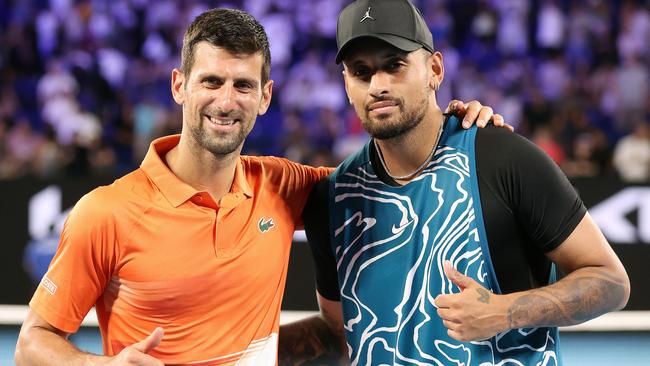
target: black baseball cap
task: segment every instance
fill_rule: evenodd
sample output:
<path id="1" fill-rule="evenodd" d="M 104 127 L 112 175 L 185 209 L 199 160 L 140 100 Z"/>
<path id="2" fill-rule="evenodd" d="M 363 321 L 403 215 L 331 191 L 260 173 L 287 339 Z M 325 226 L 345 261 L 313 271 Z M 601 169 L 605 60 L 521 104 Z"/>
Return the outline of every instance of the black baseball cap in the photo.
<path id="1" fill-rule="evenodd" d="M 370 37 L 382 40 L 406 52 L 411 52 L 423 47 L 430 52 L 434 52 L 432 35 L 419 10 L 408 0 L 357 0 L 345 7 L 340 13 L 337 24 L 337 43 L 338 51 L 336 57 L 336 64 L 340 63 L 348 50 L 351 43 L 359 38 Z"/>

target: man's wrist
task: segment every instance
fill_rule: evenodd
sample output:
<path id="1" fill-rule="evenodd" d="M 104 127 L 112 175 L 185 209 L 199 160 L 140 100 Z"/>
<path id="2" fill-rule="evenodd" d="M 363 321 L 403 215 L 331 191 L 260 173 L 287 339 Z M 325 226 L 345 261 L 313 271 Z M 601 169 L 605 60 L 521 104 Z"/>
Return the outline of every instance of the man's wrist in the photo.
<path id="1" fill-rule="evenodd" d="M 87 366 L 101 366 L 110 365 L 110 363 L 113 358 L 113 357 L 97 355 L 89 353 L 85 353 L 84 356 L 84 365 Z"/>
<path id="2" fill-rule="evenodd" d="M 501 299 L 502 312 L 503 316 L 502 321 L 502 329 L 499 330 L 499 332 L 504 332 L 516 328 L 520 328 L 516 323 L 521 320 L 514 318 L 515 314 L 512 313 L 512 305 L 516 300 L 519 295 L 517 293 L 508 294 L 498 295 Z"/>

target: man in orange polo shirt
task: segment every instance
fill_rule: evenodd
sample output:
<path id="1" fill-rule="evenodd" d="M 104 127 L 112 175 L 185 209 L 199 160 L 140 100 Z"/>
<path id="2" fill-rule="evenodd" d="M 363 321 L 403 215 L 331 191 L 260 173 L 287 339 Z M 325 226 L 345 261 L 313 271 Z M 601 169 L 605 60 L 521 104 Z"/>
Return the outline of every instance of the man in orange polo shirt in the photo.
<path id="1" fill-rule="evenodd" d="M 140 168 L 107 186 L 95 189 L 78 202 L 67 219 L 57 253 L 30 303 L 30 312 L 22 327 L 16 350 L 16 362 L 20 365 L 170 365 L 274 365 L 277 361 L 279 317 L 293 232 L 302 225 L 301 213 L 308 194 L 315 182 L 326 176 L 331 170 L 300 165 L 281 158 L 239 156 L 242 146 L 258 115 L 265 114 L 271 99 L 273 82 L 269 79 L 270 57 L 266 35 L 260 23 L 242 11 L 217 9 L 202 14 L 191 24 L 184 37 L 181 69 L 172 70 L 172 91 L 175 101 L 183 107 L 183 126 L 180 136 L 164 137 L 153 142 Z M 66 338 L 76 331 L 85 315 L 95 305 L 106 357 L 79 352 Z M 475 105 L 467 113 L 469 118 L 490 119 L 491 110 Z"/>

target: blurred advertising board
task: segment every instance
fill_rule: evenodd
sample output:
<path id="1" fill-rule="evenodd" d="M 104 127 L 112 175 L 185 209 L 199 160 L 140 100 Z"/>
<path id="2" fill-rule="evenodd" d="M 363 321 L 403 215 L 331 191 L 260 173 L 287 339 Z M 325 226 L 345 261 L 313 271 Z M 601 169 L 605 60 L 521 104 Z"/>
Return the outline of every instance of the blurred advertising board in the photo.
<path id="1" fill-rule="evenodd" d="M 5 285 L 0 293 L 0 304 L 27 304 L 35 286 L 39 282 L 56 248 L 61 228 L 70 209 L 80 197 L 98 185 L 109 184 L 113 179 L 72 179 L 53 181 L 26 179 L 0 182 L 0 226 L 2 234 L 3 253 L 0 257 L 0 271 Z M 646 280 L 650 275 L 650 185 L 627 185 L 615 179 L 583 179 L 573 180 L 574 184 L 588 208 L 626 267 L 632 283 L 632 294 L 626 310 L 650 310 L 650 281 Z M 312 261 L 308 246 L 298 238 L 293 245 L 284 305 L 286 310 L 312 310 L 316 308 Z"/>

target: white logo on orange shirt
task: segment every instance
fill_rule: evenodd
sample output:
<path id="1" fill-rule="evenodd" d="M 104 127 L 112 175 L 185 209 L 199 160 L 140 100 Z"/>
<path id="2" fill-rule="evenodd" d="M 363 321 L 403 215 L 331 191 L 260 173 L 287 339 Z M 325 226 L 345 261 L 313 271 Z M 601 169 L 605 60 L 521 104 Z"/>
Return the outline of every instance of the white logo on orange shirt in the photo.
<path id="1" fill-rule="evenodd" d="M 57 286 L 54 282 L 45 276 L 44 276 L 41 282 L 41 284 L 50 294 L 54 295 L 58 287 Z"/>

